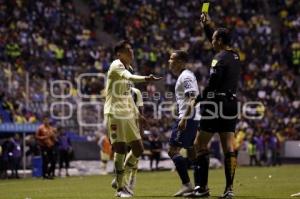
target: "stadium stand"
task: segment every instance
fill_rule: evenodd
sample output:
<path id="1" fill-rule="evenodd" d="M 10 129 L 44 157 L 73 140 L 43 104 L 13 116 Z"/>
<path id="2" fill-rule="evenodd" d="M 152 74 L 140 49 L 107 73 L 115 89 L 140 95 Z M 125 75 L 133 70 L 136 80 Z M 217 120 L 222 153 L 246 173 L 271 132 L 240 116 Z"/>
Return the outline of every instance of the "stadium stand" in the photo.
<path id="1" fill-rule="evenodd" d="M 82 87 L 78 88 L 76 82 L 79 75 L 83 73 L 106 73 L 113 58 L 112 47 L 100 42 L 95 31 L 95 20 L 100 20 L 103 26 L 101 30 L 112 35 L 116 38 L 126 38 L 131 41 L 135 50 L 136 64 L 136 72 L 140 74 L 154 73 L 166 77 L 164 85 L 151 84 L 139 86 L 142 90 L 147 92 L 150 97 L 144 101 L 153 101 L 157 104 L 168 100 L 163 96 L 155 96 L 156 92 L 173 91 L 175 80 L 167 69 L 167 60 L 171 50 L 180 48 L 188 50 L 191 58 L 190 64 L 197 77 L 200 88 L 204 87 L 207 82 L 208 70 L 212 56 L 211 46 L 207 41 L 199 24 L 201 1 L 192 0 L 183 2 L 178 0 L 171 1 L 153 0 L 134 1 L 126 0 L 109 0 L 105 1 L 93 0 L 84 1 L 90 8 L 90 17 L 84 17 L 77 10 L 72 0 L 51 1 L 51 0 L 20 1 L 0 0 L 0 7 L 0 78 L 0 120 L 3 124 L 7 122 L 22 123 L 33 123 L 39 121 L 44 112 L 48 110 L 51 103 L 57 100 L 51 94 L 49 90 L 51 81 L 58 80 L 67 80 L 72 82 L 72 88 L 66 87 L 62 90 L 53 90 L 59 93 L 71 93 L 71 97 L 64 99 L 74 105 L 71 119 L 63 122 L 69 132 L 79 133 L 79 129 L 86 135 L 92 135 L 96 129 L 81 127 L 77 124 L 76 103 L 84 101 L 78 95 L 79 91 L 84 94 L 99 94 L 103 88 L 104 81 L 100 83 L 94 78 L 86 79 Z M 264 113 L 263 120 L 251 120 L 242 117 L 238 126 L 238 131 L 249 132 L 256 134 L 268 134 L 275 133 L 288 140 L 300 139 L 299 112 L 299 94 L 297 82 L 300 67 L 300 37 L 299 33 L 300 19 L 299 10 L 300 2 L 295 0 L 282 0 L 277 3 L 273 1 L 245 0 L 227 0 L 217 3 L 213 0 L 210 13 L 215 22 L 214 27 L 225 26 L 231 28 L 234 39 L 234 47 L 238 49 L 243 63 L 242 73 L 238 95 L 242 103 L 253 101 L 260 101 L 264 106 L 251 107 L 248 111 L 254 115 Z M 149 120 L 150 131 L 161 134 L 163 139 L 167 139 L 172 124 L 172 120 L 166 112 L 161 120 L 152 119 L 153 111 L 145 106 L 145 113 Z M 83 118 L 87 118 L 96 111 L 95 107 L 83 112 Z M 26 86 L 26 80 L 30 80 L 30 86 Z"/>

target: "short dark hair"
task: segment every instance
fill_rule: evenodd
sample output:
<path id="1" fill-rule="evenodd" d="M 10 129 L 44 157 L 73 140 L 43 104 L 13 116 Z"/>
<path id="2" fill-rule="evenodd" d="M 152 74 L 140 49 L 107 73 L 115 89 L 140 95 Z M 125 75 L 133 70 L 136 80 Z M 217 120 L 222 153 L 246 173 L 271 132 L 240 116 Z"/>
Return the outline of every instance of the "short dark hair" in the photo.
<path id="1" fill-rule="evenodd" d="M 221 39 L 223 44 L 225 45 L 229 45 L 231 44 L 231 40 L 230 31 L 226 28 L 218 28 L 216 29 L 217 33 L 216 38 L 219 39 L 219 38 Z"/>
<path id="2" fill-rule="evenodd" d="M 120 41 L 115 45 L 114 49 L 114 53 L 117 54 L 117 53 L 125 48 L 127 44 L 131 45 L 130 44 L 127 40 L 122 40 Z"/>
<path id="3" fill-rule="evenodd" d="M 186 51 L 182 50 L 176 50 L 174 53 L 176 54 L 176 58 L 184 62 L 184 63 L 188 62 L 189 58 L 188 57 L 188 53 Z"/>

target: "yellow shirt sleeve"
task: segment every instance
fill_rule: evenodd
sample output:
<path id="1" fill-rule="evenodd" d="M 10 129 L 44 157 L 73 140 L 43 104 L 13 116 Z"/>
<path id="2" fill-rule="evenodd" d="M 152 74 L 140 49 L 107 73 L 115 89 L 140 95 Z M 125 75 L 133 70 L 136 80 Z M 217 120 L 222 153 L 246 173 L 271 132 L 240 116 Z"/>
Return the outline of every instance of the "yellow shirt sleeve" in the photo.
<path id="1" fill-rule="evenodd" d="M 125 67 L 124 65 L 120 64 L 117 65 L 113 67 L 115 68 L 112 71 L 112 75 L 116 75 L 117 76 L 122 77 L 133 82 L 145 82 L 145 76 L 135 75 L 131 74 Z"/>

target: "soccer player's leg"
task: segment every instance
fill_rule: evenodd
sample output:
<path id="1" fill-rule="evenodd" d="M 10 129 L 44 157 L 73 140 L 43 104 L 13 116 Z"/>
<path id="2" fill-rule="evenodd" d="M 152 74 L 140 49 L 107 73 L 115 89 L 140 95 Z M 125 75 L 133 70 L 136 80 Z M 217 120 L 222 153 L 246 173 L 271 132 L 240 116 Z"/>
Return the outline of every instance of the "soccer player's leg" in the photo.
<path id="1" fill-rule="evenodd" d="M 116 176 L 112 183 L 112 187 L 117 189 L 116 196 L 119 197 L 130 197 L 132 196 L 130 192 L 128 192 L 125 186 L 124 177 L 124 164 L 127 147 L 126 143 L 125 132 L 124 128 L 126 123 L 126 120 L 117 119 L 112 116 L 113 115 L 108 115 L 110 116 L 107 116 L 107 125 L 110 141 L 114 150 L 114 160 L 115 172 Z M 116 185 L 116 187 L 113 186 Z"/>
<path id="2" fill-rule="evenodd" d="M 113 143 L 113 147 L 115 152 L 114 155 L 114 163 L 116 175 L 117 190 L 121 189 L 123 188 L 125 184 L 124 183 L 124 163 L 126 151 L 126 143 L 124 142 L 115 142 L 117 143 Z"/>
<path id="3" fill-rule="evenodd" d="M 231 198 L 234 196 L 233 191 L 233 184 L 235 172 L 235 170 L 237 166 L 237 153 L 235 145 L 235 138 L 234 133 L 236 125 L 238 113 L 237 106 L 238 108 L 236 99 L 231 99 L 233 100 L 222 101 L 223 103 L 223 111 L 222 109 L 223 114 L 221 114 L 227 117 L 220 117 L 218 123 L 219 121 L 219 133 L 221 141 L 224 154 L 224 163 L 226 182 L 225 190 L 221 198 Z"/>
<path id="4" fill-rule="evenodd" d="M 213 133 L 209 133 L 204 131 L 198 131 L 195 140 L 194 145 L 196 153 L 196 159 L 194 162 L 196 169 L 196 175 L 200 177 L 200 179 L 195 179 L 196 183 L 199 184 L 197 185 L 192 193 L 186 194 L 183 196 L 188 197 L 204 197 L 209 196 L 208 181 L 209 161 L 209 151 L 207 145 L 213 135 Z"/>
<path id="5" fill-rule="evenodd" d="M 223 133 L 219 133 L 221 140 L 222 146 L 224 153 L 225 158 L 224 160 L 224 164 L 226 181 L 226 185 L 224 193 L 221 197 L 222 198 L 230 198 L 234 196 L 233 191 L 233 184 L 235 173 L 235 172 L 237 165 L 237 154 L 234 147 L 235 138 L 234 137 L 234 132 L 225 132 Z"/>
<path id="6" fill-rule="evenodd" d="M 128 178 L 128 181 L 125 183 L 129 186 L 128 187 L 132 192 L 132 194 L 135 187 L 136 181 L 136 175 L 138 167 L 138 162 L 139 158 L 142 154 L 144 149 L 141 139 L 138 140 L 133 141 L 130 143 L 131 149 L 131 150 L 127 155 L 125 162 L 125 174 Z"/>
<path id="7" fill-rule="evenodd" d="M 140 161 L 137 161 L 135 165 L 135 166 L 132 167 L 129 177 L 128 182 L 128 188 L 133 191 L 135 189 L 136 181 L 136 177 L 138 169 L 138 162 Z"/>
<path id="8" fill-rule="evenodd" d="M 130 181 L 128 181 L 128 188 L 130 187 L 133 189 L 135 185 L 136 173 L 137 169 L 138 159 L 143 153 L 144 149 L 142 141 L 138 127 L 135 119 L 131 119 L 127 121 L 126 126 L 127 131 L 126 132 L 126 138 L 127 142 L 131 148 L 131 151 L 128 153 L 124 164 L 125 174 L 128 175 L 135 169 L 135 174 L 133 174 L 133 180 L 131 185 L 130 186 Z M 130 190 L 133 195 L 133 191 L 129 189 L 129 192 Z"/>
<path id="9" fill-rule="evenodd" d="M 178 123 L 177 121 L 173 127 L 173 128 L 171 136 L 169 142 L 170 147 L 168 153 L 169 156 L 175 164 L 176 170 L 181 180 L 182 186 L 178 192 L 172 195 L 176 197 L 181 196 L 185 193 L 191 192 L 193 189 L 193 187 L 190 181 L 189 175 L 188 174 L 187 163 L 186 161 L 179 152 L 182 147 L 187 144 L 187 138 L 189 138 L 189 132 L 187 131 L 182 132 L 177 129 Z M 187 129 L 189 125 L 187 123 Z"/>
<path id="10" fill-rule="evenodd" d="M 170 147 L 168 153 L 169 156 L 175 164 L 176 170 L 181 180 L 182 186 L 179 190 L 179 191 L 172 196 L 177 197 L 181 196 L 185 193 L 189 192 L 193 190 L 193 187 L 190 181 L 190 179 L 188 173 L 187 163 L 185 158 L 180 154 L 180 151 L 181 147 L 178 147 L 170 145 Z"/>
<path id="11" fill-rule="evenodd" d="M 189 158 L 193 163 L 193 167 L 194 173 L 193 172 L 194 178 L 195 187 L 200 186 L 200 169 L 198 165 L 197 167 L 196 155 L 195 146 L 194 148 L 194 143 L 197 133 L 199 123 L 200 122 L 193 119 L 189 119 L 187 122 L 187 125 L 184 133 L 186 133 L 185 136 L 183 143 L 183 147 L 187 149 L 188 150 Z"/>

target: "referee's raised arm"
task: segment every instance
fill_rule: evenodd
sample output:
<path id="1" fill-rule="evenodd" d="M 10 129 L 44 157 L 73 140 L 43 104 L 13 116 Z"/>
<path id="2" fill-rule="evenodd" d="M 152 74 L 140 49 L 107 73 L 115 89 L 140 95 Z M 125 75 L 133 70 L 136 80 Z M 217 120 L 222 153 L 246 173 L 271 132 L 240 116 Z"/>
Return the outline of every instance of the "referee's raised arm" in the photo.
<path id="1" fill-rule="evenodd" d="M 212 38 L 214 31 L 210 26 L 209 23 L 208 16 L 209 18 L 208 14 L 204 13 L 202 13 L 200 19 L 200 21 L 201 23 L 207 38 L 208 38 L 208 39 L 212 44 Z"/>

